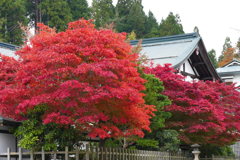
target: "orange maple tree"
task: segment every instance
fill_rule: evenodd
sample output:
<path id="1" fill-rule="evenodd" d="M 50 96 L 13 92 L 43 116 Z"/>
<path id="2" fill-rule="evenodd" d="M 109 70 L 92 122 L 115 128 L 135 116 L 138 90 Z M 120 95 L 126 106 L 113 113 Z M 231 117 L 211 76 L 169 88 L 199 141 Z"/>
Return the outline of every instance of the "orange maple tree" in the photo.
<path id="1" fill-rule="evenodd" d="M 224 52 L 224 56 L 222 60 L 218 63 L 219 67 L 221 67 L 227 64 L 233 60 L 235 53 L 235 49 L 233 48 L 226 48 L 228 49 Z"/>

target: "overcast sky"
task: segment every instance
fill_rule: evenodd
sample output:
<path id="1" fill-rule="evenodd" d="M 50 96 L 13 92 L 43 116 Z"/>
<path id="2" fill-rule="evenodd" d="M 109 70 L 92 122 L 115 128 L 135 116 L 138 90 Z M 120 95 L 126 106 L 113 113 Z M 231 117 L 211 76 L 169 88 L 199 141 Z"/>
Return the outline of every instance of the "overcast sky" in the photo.
<path id="1" fill-rule="evenodd" d="M 192 33 L 195 26 L 199 27 L 199 32 L 205 44 L 207 50 L 215 49 L 218 56 L 221 54 L 222 48 L 226 37 L 229 36 L 231 39 L 233 45 L 235 45 L 237 41 L 240 36 L 240 23 L 239 12 L 240 0 L 142 0 L 144 8 L 144 10 L 146 13 L 150 10 L 152 11 L 159 22 L 160 22 L 162 18 L 166 18 L 170 11 L 175 14 L 179 14 L 185 33 Z M 113 0 L 115 5 L 118 0 Z M 90 6 L 92 0 L 88 0 Z"/>

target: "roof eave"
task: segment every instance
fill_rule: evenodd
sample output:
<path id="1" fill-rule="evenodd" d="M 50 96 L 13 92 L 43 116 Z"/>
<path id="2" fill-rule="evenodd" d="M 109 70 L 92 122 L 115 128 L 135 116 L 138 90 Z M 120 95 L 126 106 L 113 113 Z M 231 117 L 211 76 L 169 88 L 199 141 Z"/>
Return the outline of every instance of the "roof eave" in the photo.
<path id="1" fill-rule="evenodd" d="M 214 79 L 219 81 L 222 82 L 222 80 L 218 73 L 217 72 L 210 59 L 207 52 L 206 48 L 202 39 L 201 38 L 198 44 L 199 47 L 202 48 L 202 52 L 205 52 L 201 54 L 203 55 L 203 59 L 204 60 L 206 65 L 207 65 L 207 67 L 210 71 L 210 72 Z"/>

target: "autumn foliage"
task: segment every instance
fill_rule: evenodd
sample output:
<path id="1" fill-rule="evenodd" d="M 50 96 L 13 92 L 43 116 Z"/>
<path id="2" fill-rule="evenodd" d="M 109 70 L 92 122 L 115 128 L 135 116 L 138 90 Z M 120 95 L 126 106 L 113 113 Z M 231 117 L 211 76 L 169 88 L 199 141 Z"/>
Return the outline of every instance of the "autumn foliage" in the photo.
<path id="1" fill-rule="evenodd" d="M 69 23 L 68 29 L 64 32 L 56 33 L 54 30 L 43 25 L 39 25 L 40 31 L 31 41 L 30 45 L 25 46 L 16 53 L 19 57 L 18 60 L 2 57 L 0 64 L 0 114 L 9 117 L 20 120 L 26 119 L 28 113 L 36 107 L 43 107 L 47 108 L 44 114 L 41 118 L 44 124 L 54 123 L 63 126 L 73 125 L 82 133 L 87 133 L 91 137 L 98 137 L 103 138 L 134 135 L 143 136 L 143 130 L 149 130 L 150 121 L 149 120 L 154 110 L 153 106 L 145 104 L 143 98 L 144 94 L 141 92 L 144 88 L 145 81 L 141 78 L 136 68 L 138 55 L 131 52 L 131 46 L 125 42 L 126 37 L 125 34 L 114 33 L 110 30 L 105 29 L 99 30 L 95 29 L 91 21 L 81 20 L 75 22 Z"/>
<path id="2" fill-rule="evenodd" d="M 235 53 L 235 49 L 233 48 L 227 48 L 225 52 L 224 51 L 224 56 L 222 60 L 218 63 L 219 67 L 221 67 L 227 64 L 232 61 L 236 54 Z"/>
<path id="3" fill-rule="evenodd" d="M 171 105 L 165 107 L 165 110 L 172 113 L 172 117 L 166 121 L 166 126 L 169 128 L 177 129 L 179 132 L 181 140 L 189 144 L 197 143 L 202 144 L 212 144 L 223 145 L 230 144 L 235 141 L 239 140 L 240 132 L 240 94 L 233 85 L 227 85 L 224 83 L 207 81 L 189 82 L 185 81 L 183 76 L 175 73 L 176 71 L 167 65 L 165 66 L 158 66 L 145 69 L 146 73 L 150 73 L 154 75 L 162 80 L 165 87 L 164 94 L 168 96 L 172 103 Z"/>

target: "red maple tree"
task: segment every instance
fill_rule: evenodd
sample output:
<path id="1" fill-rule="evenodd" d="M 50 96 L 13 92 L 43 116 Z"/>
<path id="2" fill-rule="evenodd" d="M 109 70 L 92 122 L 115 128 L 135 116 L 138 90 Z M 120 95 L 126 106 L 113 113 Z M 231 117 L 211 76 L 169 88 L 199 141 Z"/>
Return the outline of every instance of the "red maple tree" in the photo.
<path id="1" fill-rule="evenodd" d="M 168 65 L 163 66 L 158 66 L 154 67 L 146 68 L 145 72 L 153 74 L 161 80 L 162 80 L 165 88 L 164 94 L 168 96 L 172 103 L 171 105 L 165 107 L 165 110 L 172 113 L 172 117 L 166 121 L 166 126 L 170 128 L 177 129 L 179 132 L 181 140 L 189 144 L 197 143 L 202 144 L 212 144 L 223 145 L 230 144 L 240 139 L 240 93 L 235 89 L 237 89 L 234 84 L 230 85 L 226 85 L 225 83 L 206 81 L 198 81 L 192 82 L 184 81 L 185 77 L 179 74 L 173 69 Z"/>
<path id="2" fill-rule="evenodd" d="M 9 117 L 20 120 L 25 119 L 27 114 L 37 106 L 47 108 L 42 118 L 43 124 L 54 123 L 64 126 L 73 125 L 82 133 L 87 133 L 91 137 L 98 137 L 102 138 L 134 135 L 143 136 L 143 130 L 149 130 L 150 119 L 155 107 L 144 104 L 142 89 L 144 90 L 144 81 L 140 76 L 136 68 L 138 55 L 131 52 L 131 46 L 125 42 L 126 35 L 112 32 L 111 30 L 105 29 L 97 30 L 91 22 L 86 20 L 81 20 L 69 23 L 67 31 L 58 33 L 44 25 L 40 24 L 40 32 L 32 39 L 30 43 L 15 53 L 19 56 L 18 61 L 11 60 L 4 57 L 4 61 L 0 61 L 0 114 Z M 6 74 L 7 69 L 10 73 Z"/>

